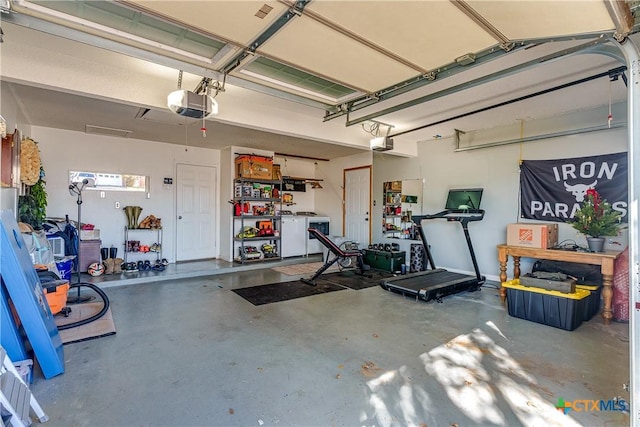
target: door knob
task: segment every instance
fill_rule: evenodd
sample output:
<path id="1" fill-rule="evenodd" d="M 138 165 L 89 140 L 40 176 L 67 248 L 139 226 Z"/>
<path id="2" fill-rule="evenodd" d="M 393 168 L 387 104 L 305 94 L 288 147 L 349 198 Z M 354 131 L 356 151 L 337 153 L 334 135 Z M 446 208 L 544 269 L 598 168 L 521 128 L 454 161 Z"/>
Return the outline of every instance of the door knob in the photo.
<path id="1" fill-rule="evenodd" d="M 182 218 L 181 214 L 179 217 L 178 215 L 178 219 L 182 219 Z"/>

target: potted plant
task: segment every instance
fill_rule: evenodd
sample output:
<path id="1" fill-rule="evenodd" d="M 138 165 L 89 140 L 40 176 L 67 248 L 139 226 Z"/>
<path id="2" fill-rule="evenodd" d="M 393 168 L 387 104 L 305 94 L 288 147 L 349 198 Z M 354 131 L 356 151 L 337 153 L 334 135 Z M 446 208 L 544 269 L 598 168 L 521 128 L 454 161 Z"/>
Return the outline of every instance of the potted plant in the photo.
<path id="1" fill-rule="evenodd" d="M 621 214 L 613 210 L 610 203 L 600 197 L 599 193 L 594 189 L 589 189 L 586 193 L 584 202 L 581 208 L 575 212 L 574 219 L 570 223 L 576 230 L 586 235 L 589 248 L 592 252 L 602 252 L 604 245 L 604 236 L 616 236 L 619 232 L 621 226 L 620 222 Z"/>
<path id="2" fill-rule="evenodd" d="M 18 216 L 20 221 L 27 223 L 37 230 L 41 229 L 46 217 L 47 196 L 44 178 L 44 171 L 41 167 L 40 172 L 40 177 L 34 185 L 30 186 L 25 186 L 25 194 L 18 197 Z"/>

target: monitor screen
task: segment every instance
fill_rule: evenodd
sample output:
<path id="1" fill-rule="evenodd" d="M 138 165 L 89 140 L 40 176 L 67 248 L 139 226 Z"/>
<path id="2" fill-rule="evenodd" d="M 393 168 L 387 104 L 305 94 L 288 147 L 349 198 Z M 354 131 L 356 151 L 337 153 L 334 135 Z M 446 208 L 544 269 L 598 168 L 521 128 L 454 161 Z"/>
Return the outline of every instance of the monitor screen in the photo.
<path id="1" fill-rule="evenodd" d="M 463 210 L 470 209 L 480 209 L 480 205 L 483 189 L 479 188 L 473 189 L 451 189 L 448 194 L 445 209 Z"/>

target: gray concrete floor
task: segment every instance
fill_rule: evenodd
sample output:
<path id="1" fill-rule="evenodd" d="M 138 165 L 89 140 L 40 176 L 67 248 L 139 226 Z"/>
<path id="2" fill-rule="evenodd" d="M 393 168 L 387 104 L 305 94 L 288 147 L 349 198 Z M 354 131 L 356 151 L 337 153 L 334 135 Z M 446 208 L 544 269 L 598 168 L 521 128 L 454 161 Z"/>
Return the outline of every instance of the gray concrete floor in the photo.
<path id="1" fill-rule="evenodd" d="M 508 316 L 496 290 L 487 285 L 479 292 L 459 294 L 445 298 L 442 303 L 417 301 L 375 287 L 357 291 L 347 290 L 255 307 L 234 293 L 232 289 L 293 279 L 262 264 L 247 270 L 216 261 L 215 272 L 183 278 L 190 270 L 207 271 L 208 262 L 175 266 L 164 275 L 151 276 L 139 283 L 136 278 L 101 278 L 108 295 L 118 334 L 65 346 L 65 373 L 47 381 L 37 374 L 31 389 L 50 418 L 48 426 L 472 426 L 477 425 L 537 426 L 566 425 L 603 426 L 628 425 L 628 414 L 609 411 L 571 411 L 567 416 L 555 409 L 559 397 L 567 401 L 629 398 L 621 386 L 628 381 L 628 324 L 604 324 L 599 316 L 570 332 Z"/>

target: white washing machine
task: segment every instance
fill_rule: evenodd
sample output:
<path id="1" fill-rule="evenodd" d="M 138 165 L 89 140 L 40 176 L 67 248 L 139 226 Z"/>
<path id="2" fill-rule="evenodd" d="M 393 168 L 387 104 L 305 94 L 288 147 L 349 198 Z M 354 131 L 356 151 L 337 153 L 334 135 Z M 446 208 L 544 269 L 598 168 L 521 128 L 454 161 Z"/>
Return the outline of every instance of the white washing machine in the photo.
<path id="1" fill-rule="evenodd" d="M 330 235 L 330 217 L 310 216 L 307 217 L 307 228 L 316 228 L 321 232 L 326 235 Z M 322 253 L 325 246 L 307 232 L 307 240 L 306 255 L 318 254 Z"/>

